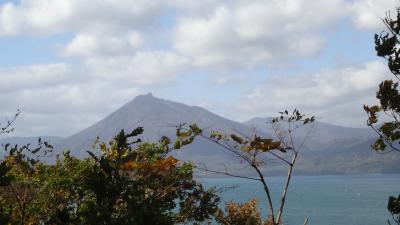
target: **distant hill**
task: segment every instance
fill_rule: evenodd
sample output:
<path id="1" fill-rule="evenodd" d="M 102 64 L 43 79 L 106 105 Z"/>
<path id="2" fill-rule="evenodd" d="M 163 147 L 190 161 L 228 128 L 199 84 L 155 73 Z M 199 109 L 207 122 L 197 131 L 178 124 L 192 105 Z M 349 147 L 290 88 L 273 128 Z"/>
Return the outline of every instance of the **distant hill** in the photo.
<path id="1" fill-rule="evenodd" d="M 82 157 L 86 156 L 86 151 L 91 150 L 94 140 L 98 137 L 104 141 L 112 139 L 116 133 L 123 129 L 130 131 L 139 126 L 144 127 L 144 133 L 141 140 L 156 141 L 162 136 L 175 137 L 175 126 L 184 123 L 196 123 L 206 132 L 213 130 L 221 130 L 229 133 L 238 131 L 249 136 L 255 132 L 262 136 L 271 137 L 272 133 L 267 124 L 270 118 L 254 118 L 242 124 L 219 116 L 200 107 L 187 105 L 155 97 L 151 94 L 138 96 L 102 120 L 66 138 L 46 137 L 58 150 L 69 149 L 74 155 Z M 380 155 L 374 152 L 369 148 L 375 137 L 369 129 L 343 127 L 320 122 L 316 122 L 308 142 L 300 156 L 296 170 L 298 174 L 316 175 L 321 174 L 388 173 L 400 171 L 400 154 L 392 154 Z M 243 174 L 249 173 L 237 159 L 226 154 L 223 149 L 210 142 L 203 139 L 197 139 L 193 144 L 186 147 L 182 150 L 176 151 L 175 156 L 183 160 L 204 163 L 209 169 L 224 170 L 226 166 Z M 1 140 L 1 143 L 9 142 L 21 144 L 32 143 L 37 143 L 37 138 L 10 138 Z M 285 172 L 278 165 L 265 169 L 271 174 L 277 175 Z M 295 136 L 297 142 L 305 136 L 306 131 L 299 129 Z"/>
<path id="2" fill-rule="evenodd" d="M 315 122 L 308 140 L 304 148 L 297 166 L 297 173 L 313 175 L 320 174 L 350 174 L 373 173 L 400 173 L 400 154 L 395 152 L 386 154 L 379 154 L 372 149 L 371 144 L 376 140 L 376 135 L 371 129 L 365 128 L 352 128 L 334 125 L 321 122 Z M 257 117 L 243 123 L 264 132 L 268 130 L 268 126 L 267 122 L 272 118 L 263 118 Z M 294 135 L 297 142 L 305 137 L 306 133 L 305 129 L 298 129 Z"/>
<path id="3" fill-rule="evenodd" d="M 325 149 L 331 148 L 333 146 L 340 148 L 346 148 L 358 145 L 364 142 L 369 141 L 375 138 L 376 134 L 370 129 L 366 128 L 352 128 L 335 125 L 330 124 L 316 121 L 313 124 L 306 146 L 309 151 L 322 151 Z M 263 132 L 271 132 L 270 126 L 267 122 L 273 119 L 269 117 L 263 118 L 257 117 L 243 123 L 247 125 Z M 303 140 L 307 133 L 307 129 L 300 128 L 295 131 L 294 135 L 297 140 Z"/>

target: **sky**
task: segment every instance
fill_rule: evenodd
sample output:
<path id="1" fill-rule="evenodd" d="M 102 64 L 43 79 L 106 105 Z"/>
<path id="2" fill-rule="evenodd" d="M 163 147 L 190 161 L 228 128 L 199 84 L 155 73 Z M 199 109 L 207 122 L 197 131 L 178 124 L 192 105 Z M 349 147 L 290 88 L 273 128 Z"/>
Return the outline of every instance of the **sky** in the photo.
<path id="1" fill-rule="evenodd" d="M 8 120 L 18 108 L 22 113 L 16 122 L 14 136 L 68 136 L 98 121 L 139 95 L 151 92 L 154 96 L 187 104 L 200 106 L 227 118 L 241 122 L 256 117 L 276 116 L 278 111 L 297 108 L 303 112 L 315 115 L 322 121 L 350 127 L 365 127 L 367 116 L 363 111 L 363 105 L 376 103 L 375 94 L 381 80 L 391 78 L 385 61 L 375 56 L 373 36 L 385 29 L 381 20 L 389 9 L 394 16 L 398 2 L 393 0 L 175 0 L 0 0 L 0 121 Z"/>

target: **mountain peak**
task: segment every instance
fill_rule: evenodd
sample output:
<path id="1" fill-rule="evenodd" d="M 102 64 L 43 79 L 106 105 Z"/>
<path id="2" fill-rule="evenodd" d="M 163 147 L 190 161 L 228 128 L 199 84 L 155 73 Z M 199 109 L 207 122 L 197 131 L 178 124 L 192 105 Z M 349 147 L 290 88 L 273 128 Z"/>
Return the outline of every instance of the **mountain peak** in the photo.
<path id="1" fill-rule="evenodd" d="M 85 147 L 91 146 L 91 142 L 98 136 L 102 140 L 109 140 L 122 129 L 127 130 L 131 130 L 139 126 L 144 127 L 145 130 L 141 137 L 145 140 L 157 140 L 162 136 L 174 137 L 177 125 L 185 123 L 190 124 L 195 123 L 204 129 L 213 130 L 230 131 L 239 130 L 245 133 L 250 133 L 251 129 L 244 125 L 221 117 L 202 108 L 189 106 L 184 104 L 156 97 L 150 93 L 143 95 L 139 95 L 129 102 L 100 121 L 85 129 L 67 138 L 63 144 L 63 148 L 75 150 L 78 154 L 84 153 Z"/>
<path id="2" fill-rule="evenodd" d="M 146 98 L 150 99 L 151 98 L 155 98 L 151 92 L 148 92 L 150 93 L 139 95 L 135 98 Z"/>
<path id="3" fill-rule="evenodd" d="M 153 96 L 154 95 L 150 92 L 146 94 L 142 94 L 137 96 L 130 101 L 131 102 L 126 105 L 139 104 L 154 104 L 154 102 L 158 102 L 158 100 L 162 100 L 158 98 Z"/>

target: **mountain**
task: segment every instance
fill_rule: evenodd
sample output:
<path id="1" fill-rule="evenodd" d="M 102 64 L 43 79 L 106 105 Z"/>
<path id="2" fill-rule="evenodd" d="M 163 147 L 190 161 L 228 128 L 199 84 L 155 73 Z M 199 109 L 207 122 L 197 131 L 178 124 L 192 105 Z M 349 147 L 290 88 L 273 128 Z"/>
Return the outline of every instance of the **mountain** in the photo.
<path id="1" fill-rule="evenodd" d="M 122 129 L 130 131 L 139 126 L 144 127 L 144 134 L 140 137 L 144 140 L 157 141 L 162 136 L 167 136 L 174 140 L 177 125 L 184 123 L 190 124 L 195 123 L 206 132 L 214 130 L 229 132 L 239 131 L 249 135 L 252 132 L 250 127 L 240 123 L 232 121 L 217 115 L 197 106 L 189 106 L 179 103 L 154 97 L 152 94 L 146 94 L 135 98 L 102 120 L 83 130 L 66 138 L 59 147 L 62 149 L 70 149 L 75 155 L 82 156 L 86 155 L 86 150 L 92 150 L 93 141 L 98 137 L 102 140 L 110 140 Z M 222 149 L 218 148 L 215 144 L 205 140 L 199 139 L 185 149 L 176 152 L 176 156 L 181 159 L 199 162 L 209 162 L 213 168 L 223 168 L 222 162 L 231 163 L 230 158 L 225 155 Z"/>
<path id="2" fill-rule="evenodd" d="M 187 105 L 155 97 L 151 94 L 138 96 L 102 120 L 66 138 L 46 137 L 49 142 L 54 145 L 56 150 L 60 151 L 66 149 L 71 150 L 72 154 L 81 157 L 87 156 L 87 151 L 93 151 L 94 140 L 98 137 L 103 141 L 111 140 L 121 129 L 130 131 L 139 126 L 144 127 L 144 132 L 140 139 L 155 142 L 162 136 L 167 136 L 174 140 L 176 126 L 183 123 L 191 124 L 196 122 L 206 133 L 213 130 L 218 130 L 229 133 L 238 132 L 249 136 L 255 132 L 264 137 L 274 137 L 267 123 L 272 118 L 255 118 L 243 123 L 236 122 L 217 115 L 200 107 Z M 400 154 L 387 154 L 381 155 L 371 150 L 370 146 L 376 137 L 369 129 L 343 127 L 320 122 L 315 122 L 310 138 L 301 153 L 295 170 L 297 174 L 314 175 L 322 174 L 389 173 L 400 171 Z M 174 152 L 174 156 L 182 160 L 203 163 L 211 170 L 224 170 L 228 167 L 238 173 L 250 175 L 237 158 L 227 154 L 226 150 L 209 141 L 199 138 L 194 143 L 180 150 Z M 0 144 L 8 142 L 22 144 L 37 142 L 37 138 L 13 138 L 0 140 Z M 272 167 L 265 168 L 265 172 L 276 175 L 286 173 L 282 167 L 273 163 Z M 297 129 L 295 135 L 295 143 L 301 140 L 307 135 L 307 130 Z"/>

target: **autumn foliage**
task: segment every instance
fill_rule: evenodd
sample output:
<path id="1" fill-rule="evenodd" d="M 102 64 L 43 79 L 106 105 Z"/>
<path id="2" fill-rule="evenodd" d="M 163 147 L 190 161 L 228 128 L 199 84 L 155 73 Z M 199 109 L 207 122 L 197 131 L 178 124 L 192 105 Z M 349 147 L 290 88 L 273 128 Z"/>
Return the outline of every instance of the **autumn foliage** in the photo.
<path id="1" fill-rule="evenodd" d="M 157 143 L 143 143 L 136 137 L 143 132 L 143 128 L 138 128 L 127 134 L 122 130 L 114 139 L 107 143 L 98 141 L 94 144 L 100 149 L 99 153 L 88 152 L 89 157 L 83 160 L 74 157 L 67 151 L 58 159 L 54 165 L 49 165 L 37 160 L 32 160 L 25 155 L 23 149 L 16 146 L 8 150 L 8 156 L 0 163 L 0 224 L 105 224 L 109 225 L 138 224 L 170 225 L 180 223 L 203 222 L 210 220 L 216 211 L 219 199 L 214 189 L 206 189 L 193 179 L 193 166 L 189 163 L 181 162 L 169 154 L 173 149 L 169 139 L 164 137 Z"/>
<path id="2" fill-rule="evenodd" d="M 377 134 L 378 138 L 372 146 L 372 148 L 381 153 L 385 154 L 394 151 L 400 152 L 400 96 L 399 92 L 400 70 L 400 8 L 398 8 L 396 17 L 392 18 L 389 11 L 383 21 L 387 29 L 387 30 L 375 35 L 375 48 L 377 56 L 383 58 L 387 61 L 388 69 L 392 73 L 394 80 L 385 80 L 380 83 L 375 97 L 379 100 L 379 104 L 371 106 L 364 105 L 364 110 L 368 113 L 369 117 L 367 123 Z M 400 224 L 400 196 L 397 198 L 390 195 L 387 208 L 391 215 L 393 220 L 396 224 Z M 387 222 L 390 224 L 389 219 Z"/>
<path id="3" fill-rule="evenodd" d="M 217 210 L 216 219 L 220 224 L 225 225 L 272 225 L 273 223 L 270 217 L 265 221 L 262 221 L 261 215 L 259 209 L 258 200 L 254 198 L 242 204 L 234 202 L 230 202 L 225 205 L 225 212 L 221 210 Z"/>

